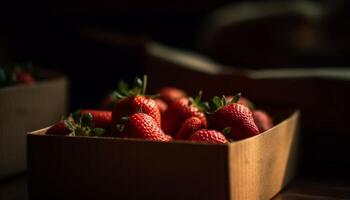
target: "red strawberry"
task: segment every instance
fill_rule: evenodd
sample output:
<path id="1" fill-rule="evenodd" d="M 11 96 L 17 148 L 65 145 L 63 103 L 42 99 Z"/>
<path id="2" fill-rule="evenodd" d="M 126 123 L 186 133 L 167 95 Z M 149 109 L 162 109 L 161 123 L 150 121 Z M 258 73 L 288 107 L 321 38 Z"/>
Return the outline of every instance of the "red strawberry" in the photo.
<path id="1" fill-rule="evenodd" d="M 155 119 L 157 125 L 160 127 L 161 123 L 161 117 L 159 109 L 157 104 L 152 98 L 144 96 L 136 96 L 132 97 L 128 97 L 117 102 L 112 112 L 112 125 L 117 124 L 120 119 L 125 116 L 128 116 L 137 112 L 141 111 L 141 112 L 149 115 Z"/>
<path id="2" fill-rule="evenodd" d="M 83 115 L 89 113 L 91 113 L 93 117 L 94 127 L 106 128 L 111 126 L 112 118 L 112 112 L 110 111 L 96 110 L 92 110 L 84 109 L 86 110 L 81 110 L 81 114 Z"/>
<path id="3" fill-rule="evenodd" d="M 177 100 L 184 97 L 188 97 L 187 96 L 186 92 L 180 89 L 173 87 L 165 87 L 159 90 L 159 92 L 160 98 L 168 104 L 174 103 Z"/>
<path id="4" fill-rule="evenodd" d="M 82 114 L 81 110 L 79 110 L 69 115 L 69 117 L 62 122 L 60 122 L 50 128 L 46 133 L 46 134 L 51 135 L 69 135 L 69 134 L 73 136 L 100 136 L 105 133 L 105 129 L 96 127 L 93 127 L 93 115 L 89 112 Z"/>
<path id="5" fill-rule="evenodd" d="M 158 106 L 159 109 L 162 116 L 164 114 L 168 107 L 168 105 L 161 99 L 154 99 L 154 100 Z"/>
<path id="6" fill-rule="evenodd" d="M 143 80 L 136 78 L 134 86 L 131 90 L 125 91 L 127 90 L 116 92 L 119 100 L 116 102 L 112 112 L 112 126 L 114 130 L 117 125 L 123 117 L 131 115 L 137 112 L 141 112 L 147 114 L 152 117 L 153 117 L 159 127 L 161 126 L 161 117 L 159 109 L 157 104 L 151 97 L 145 96 L 146 85 L 147 81 L 147 77 L 145 75 Z"/>
<path id="7" fill-rule="evenodd" d="M 164 132 L 170 135 L 175 135 L 180 127 L 188 118 L 195 117 L 199 118 L 205 126 L 206 128 L 207 124 L 207 121 L 205 115 L 203 111 L 204 109 L 202 103 L 200 102 L 201 94 L 199 94 L 194 100 L 191 98 L 182 98 L 178 100 L 174 103 L 170 105 L 164 115 L 164 117 L 162 121 L 162 128 Z"/>
<path id="8" fill-rule="evenodd" d="M 209 143 L 217 144 L 224 143 L 222 144 L 228 143 L 228 141 L 224 135 L 222 133 L 215 130 L 202 129 L 198 131 L 197 131 L 193 134 L 190 136 L 189 140 L 193 141 Z"/>
<path id="9" fill-rule="evenodd" d="M 204 123 L 198 118 L 196 117 L 192 117 L 188 119 L 181 125 L 181 127 L 177 133 L 175 137 L 175 139 L 180 140 L 185 140 L 189 138 L 193 133 L 201 129 L 207 128 L 206 127 Z"/>
<path id="10" fill-rule="evenodd" d="M 69 135 L 71 132 L 71 130 L 65 126 L 64 122 L 58 122 L 58 123 L 52 126 L 46 131 L 46 135 Z"/>
<path id="11" fill-rule="evenodd" d="M 260 133 L 255 123 L 253 118 L 252 113 L 247 107 L 241 104 L 235 103 L 239 98 L 240 94 L 235 96 L 231 102 L 227 102 L 226 98 L 224 97 L 220 99 L 219 97 L 214 97 L 211 103 L 211 111 L 212 113 L 209 118 L 209 122 L 210 128 L 217 130 L 222 130 L 228 127 L 230 132 L 230 137 L 235 140 L 239 140 L 257 135 Z"/>
<path id="12" fill-rule="evenodd" d="M 102 100 L 101 105 L 101 109 L 106 110 L 112 110 L 114 107 L 115 103 L 119 100 L 120 94 L 125 95 L 127 94 L 129 89 L 129 85 L 122 80 L 120 80 L 118 86 L 118 92 L 112 91 L 114 92 L 111 92 Z"/>
<path id="13" fill-rule="evenodd" d="M 114 101 L 115 101 L 112 95 L 113 94 L 110 94 L 101 101 L 101 105 L 100 108 L 104 110 L 112 110 L 112 109 L 114 106 Z"/>
<path id="14" fill-rule="evenodd" d="M 27 71 L 19 70 L 21 71 L 16 71 L 15 73 L 17 81 L 24 84 L 32 84 L 36 81 L 35 80 L 31 73 L 29 72 L 25 72 Z"/>
<path id="15" fill-rule="evenodd" d="M 164 134 L 164 133 L 157 124 L 157 123 L 154 119 L 154 118 L 144 113 L 137 113 L 128 117 L 127 121 L 123 130 L 122 131 L 126 137 L 135 138 L 140 138 L 158 141 L 161 141 L 168 142 L 172 140 L 172 137 L 168 135 Z"/>
<path id="16" fill-rule="evenodd" d="M 253 117 L 256 124 L 257 125 L 260 132 L 263 132 L 273 127 L 273 122 L 271 118 L 265 111 L 261 110 L 254 110 L 253 113 Z"/>

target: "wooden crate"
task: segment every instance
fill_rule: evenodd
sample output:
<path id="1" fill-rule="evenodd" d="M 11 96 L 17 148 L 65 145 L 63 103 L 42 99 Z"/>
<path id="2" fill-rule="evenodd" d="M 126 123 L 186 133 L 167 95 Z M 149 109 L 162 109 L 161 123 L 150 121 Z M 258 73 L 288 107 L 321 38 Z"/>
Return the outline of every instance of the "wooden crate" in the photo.
<path id="1" fill-rule="evenodd" d="M 189 200 L 198 199 L 206 200 L 269 199 L 279 192 L 291 179 L 295 173 L 297 161 L 298 131 L 299 112 L 285 115 L 284 119 L 273 128 L 257 136 L 228 144 L 206 144 L 183 141 L 178 141 L 167 143 L 136 139 L 109 138 L 97 137 L 78 137 L 45 135 L 47 128 L 32 132 L 27 135 L 28 148 L 29 192 L 30 199 L 145 199 Z"/>
<path id="2" fill-rule="evenodd" d="M 0 172 L 0 179 L 26 170 L 26 132 L 35 130 L 41 127 L 50 125 L 59 120 L 61 116 L 65 114 L 67 103 L 67 80 L 63 77 L 58 77 L 38 82 L 32 85 L 19 85 L 6 87 L 0 89 Z"/>

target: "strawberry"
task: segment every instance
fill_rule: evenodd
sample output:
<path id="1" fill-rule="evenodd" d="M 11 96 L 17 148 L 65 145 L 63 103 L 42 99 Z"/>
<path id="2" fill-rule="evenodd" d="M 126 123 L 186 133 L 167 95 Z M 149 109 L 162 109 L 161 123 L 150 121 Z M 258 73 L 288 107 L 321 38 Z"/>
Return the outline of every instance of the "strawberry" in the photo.
<path id="1" fill-rule="evenodd" d="M 265 111 L 261 110 L 254 110 L 253 113 L 253 117 L 256 124 L 260 132 L 263 132 L 273 127 L 273 122 L 271 118 Z"/>
<path id="2" fill-rule="evenodd" d="M 238 101 L 238 102 L 236 103 L 241 104 L 247 107 L 251 110 L 254 110 L 255 108 L 254 104 L 248 99 L 244 97 L 241 96 Z M 226 98 L 228 102 L 232 101 L 232 100 L 234 96 L 227 96 Z"/>
<path id="3" fill-rule="evenodd" d="M 93 116 L 90 112 L 83 114 L 82 114 L 81 110 L 79 110 L 69 115 L 69 117 L 62 122 L 60 122 L 49 129 L 46 133 L 46 134 L 51 135 L 63 135 L 82 136 L 101 136 L 105 131 L 105 129 L 96 127 L 94 127 Z"/>
<path id="4" fill-rule="evenodd" d="M 168 106 L 162 99 L 156 98 L 158 99 L 154 99 L 154 100 L 156 103 L 160 111 L 161 115 L 164 115 L 165 111 L 167 110 Z"/>
<path id="5" fill-rule="evenodd" d="M 16 65 L 12 66 L 0 66 L 0 87 L 3 86 L 11 85 L 21 83 L 21 84 L 25 84 L 27 85 L 35 83 L 35 79 L 32 72 L 32 66 L 27 64 L 27 65 L 20 66 Z"/>
<path id="6" fill-rule="evenodd" d="M 194 99 L 190 98 L 182 98 L 170 105 L 164 115 L 164 117 L 162 123 L 162 128 L 164 132 L 170 135 L 175 135 L 180 127 L 188 118 L 195 117 L 199 118 L 201 120 L 205 127 L 207 126 L 207 121 L 205 115 L 203 111 L 204 109 L 203 104 L 204 103 L 200 102 L 201 96 L 201 91 L 198 96 Z"/>
<path id="7" fill-rule="evenodd" d="M 111 126 L 112 118 L 112 112 L 110 111 L 96 110 L 92 110 L 84 109 L 86 110 L 81 110 L 81 113 L 82 115 L 90 113 L 92 114 L 93 118 L 94 127 L 105 128 L 107 128 Z"/>
<path id="8" fill-rule="evenodd" d="M 139 110 L 149 115 L 154 118 L 156 122 L 159 127 L 161 126 L 161 117 L 160 112 L 158 106 L 154 100 L 152 98 L 144 96 L 135 96 L 133 97 L 128 97 L 117 102 L 112 112 L 112 125 L 115 125 L 122 117 L 130 115 L 139 111 Z"/>
<path id="9" fill-rule="evenodd" d="M 226 97 L 223 96 L 222 98 L 216 97 L 213 98 L 209 105 L 209 127 L 213 129 L 218 130 L 228 129 L 230 133 L 229 137 L 235 140 L 238 140 L 246 138 L 257 135 L 260 133 L 258 128 L 255 123 L 253 118 L 252 113 L 247 107 L 241 104 L 237 103 L 240 97 L 240 94 L 238 94 L 229 102 L 227 102 Z"/>
<path id="10" fill-rule="evenodd" d="M 129 85 L 125 82 L 122 79 L 118 84 L 118 92 L 114 91 L 109 93 L 101 102 L 101 104 L 100 108 L 104 110 L 111 110 L 113 109 L 116 102 L 119 98 L 121 92 L 121 94 L 126 94 L 129 89 Z"/>
<path id="11" fill-rule="evenodd" d="M 159 93 L 160 99 L 161 99 L 168 104 L 174 103 L 177 100 L 184 97 L 188 97 L 187 96 L 186 92 L 180 89 L 173 87 L 164 87 L 158 91 Z"/>
<path id="12" fill-rule="evenodd" d="M 113 95 L 113 93 L 110 94 L 104 98 L 101 102 L 101 104 L 100 108 L 103 110 L 112 110 L 113 106 L 114 108 L 115 99 Z"/>
<path id="13" fill-rule="evenodd" d="M 46 135 L 69 135 L 71 132 L 71 130 L 66 127 L 63 121 L 62 122 L 58 122 L 58 123 L 52 126 L 46 131 Z"/>
<path id="14" fill-rule="evenodd" d="M 224 143 L 222 144 L 228 143 L 228 141 L 224 135 L 222 133 L 215 130 L 201 129 L 192 134 L 189 138 L 190 141 L 194 141 L 201 142 L 217 144 Z"/>
<path id="15" fill-rule="evenodd" d="M 122 132 L 125 137 L 135 138 L 150 139 L 148 140 L 161 141 L 168 142 L 172 140 L 172 137 L 168 135 L 164 134 L 164 133 L 158 125 L 154 118 L 144 113 L 135 113 L 128 117 L 122 119 L 126 120 L 126 122 L 120 131 Z"/>
<path id="16" fill-rule="evenodd" d="M 140 111 L 143 113 L 147 114 L 152 117 L 153 117 L 156 122 L 157 126 L 161 127 L 161 115 L 157 103 L 150 97 L 145 95 L 146 86 L 147 82 L 147 78 L 148 77 L 144 76 L 143 80 L 136 78 L 135 80 L 134 87 L 130 90 L 125 89 L 117 91 L 116 94 L 118 99 L 116 102 L 112 111 L 112 129 L 117 131 L 116 126 L 120 121 L 123 117 L 128 116 Z"/>
<path id="17" fill-rule="evenodd" d="M 201 129 L 207 128 L 206 127 L 204 123 L 198 118 L 196 117 L 192 117 L 188 119 L 181 125 L 181 127 L 175 136 L 175 139 L 180 140 L 185 140 L 189 138 L 193 133 Z"/>
<path id="18" fill-rule="evenodd" d="M 24 71 L 20 70 L 22 71 L 17 71 L 15 72 L 16 78 L 19 83 L 28 84 L 26 85 L 32 84 L 36 81 L 35 80 L 31 73 L 29 72 Z"/>

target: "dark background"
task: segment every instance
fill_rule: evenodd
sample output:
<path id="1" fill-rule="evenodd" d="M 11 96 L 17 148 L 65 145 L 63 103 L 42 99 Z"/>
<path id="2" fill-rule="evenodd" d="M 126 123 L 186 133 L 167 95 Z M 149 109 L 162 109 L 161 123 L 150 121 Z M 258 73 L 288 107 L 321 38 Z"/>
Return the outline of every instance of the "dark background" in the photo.
<path id="1" fill-rule="evenodd" d="M 272 15 L 272 17 L 243 24 L 238 24 L 211 37 L 207 45 L 199 39 L 204 35 L 203 28 L 214 11 L 229 5 L 236 5 L 253 1 L 230 1 L 226 0 L 214 1 L 141 1 L 137 0 L 129 1 L 91 1 L 14 1 L 2 2 L 0 9 L 1 16 L 0 41 L 2 52 L 0 63 L 28 61 L 32 61 L 37 65 L 45 68 L 56 69 L 67 74 L 71 81 L 71 108 L 96 106 L 100 98 L 116 85 L 118 79 L 123 78 L 130 81 L 135 75 L 142 75 L 142 55 L 126 50 L 125 46 L 117 46 L 99 41 L 89 35 L 91 30 L 108 31 L 134 37 L 138 40 L 144 38 L 172 46 L 196 50 L 213 58 L 218 62 L 244 68 L 278 67 L 295 66 L 299 67 L 340 66 L 349 66 L 347 42 L 349 44 L 348 33 L 347 10 L 350 4 L 345 1 L 307 1 L 325 10 L 324 14 L 314 22 L 302 14 L 296 14 L 285 9 L 289 6 L 280 6 L 282 14 Z M 322 36 L 311 49 L 296 48 L 289 42 L 297 36 L 285 34 L 290 30 L 300 30 L 303 25 L 313 30 L 313 34 Z M 254 1 L 261 5 L 288 1 Z M 288 35 L 288 37 L 278 39 L 282 35 Z M 272 36 L 266 40 L 266 35 Z M 131 47 L 134 50 L 140 47 Z"/>
<path id="2" fill-rule="evenodd" d="M 78 1 L 73 3 L 56 1 L 44 2 L 21 2 L 11 1 L 11 4 L 1 6 L 2 24 L 1 31 L 7 54 L 6 60 L 18 62 L 32 60 L 36 65 L 46 68 L 61 70 L 71 79 L 71 104 L 74 109 L 81 106 L 95 107 L 102 96 L 115 86 L 120 78 L 132 80 L 134 76 L 142 74 L 142 60 L 139 56 L 112 45 L 100 43 L 84 35 L 84 30 L 91 29 L 114 31 L 128 35 L 132 35 L 148 37 L 167 44 L 189 48 L 194 47 L 194 39 L 197 27 L 209 11 L 224 3 L 219 1 L 213 2 L 198 1 L 193 3 L 184 1 L 165 3 L 161 1 L 126 1 L 129 3 L 114 1 Z"/>

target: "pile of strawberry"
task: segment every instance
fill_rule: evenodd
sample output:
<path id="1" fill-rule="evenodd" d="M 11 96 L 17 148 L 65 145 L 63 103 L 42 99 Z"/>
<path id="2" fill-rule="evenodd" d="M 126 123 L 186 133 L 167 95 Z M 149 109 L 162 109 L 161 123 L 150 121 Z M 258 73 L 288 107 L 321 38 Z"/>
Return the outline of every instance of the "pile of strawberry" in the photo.
<path id="1" fill-rule="evenodd" d="M 9 66 L 0 66 L 0 87 L 18 84 L 22 84 L 29 85 L 35 83 L 35 78 L 33 74 L 32 66 L 30 63 L 28 64 Z"/>
<path id="2" fill-rule="evenodd" d="M 51 127 L 45 134 L 52 135 L 93 136 L 103 136 L 127 138 L 139 138 L 151 140 L 169 142 L 175 140 L 186 140 L 210 143 L 226 143 L 251 137 L 259 134 L 271 128 L 273 125 L 271 118 L 267 113 L 261 110 L 256 110 L 251 102 L 239 94 L 232 96 L 213 97 L 211 101 L 207 102 L 201 102 L 201 92 L 194 98 L 188 97 L 184 91 L 176 88 L 169 87 L 159 90 L 159 94 L 155 96 L 145 95 L 147 80 L 145 75 L 143 80 L 136 78 L 132 88 L 125 83 L 121 81 L 117 90 L 113 92 L 103 100 L 101 110 L 78 110 L 62 121 Z"/>

